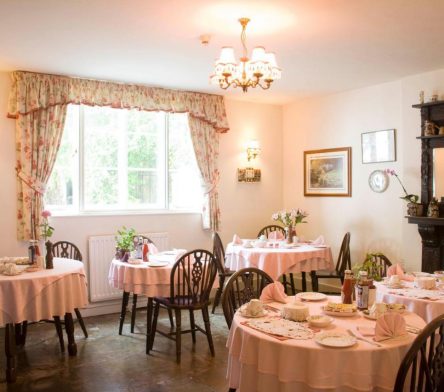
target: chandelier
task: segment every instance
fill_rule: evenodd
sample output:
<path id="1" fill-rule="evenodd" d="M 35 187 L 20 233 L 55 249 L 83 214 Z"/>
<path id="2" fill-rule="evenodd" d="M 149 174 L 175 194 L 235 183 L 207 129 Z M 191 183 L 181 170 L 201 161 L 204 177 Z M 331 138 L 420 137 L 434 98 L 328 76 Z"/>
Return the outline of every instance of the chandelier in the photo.
<path id="1" fill-rule="evenodd" d="M 258 86 L 265 90 L 269 88 L 273 81 L 281 78 L 281 69 L 277 66 L 275 54 L 270 52 L 266 53 L 264 47 L 255 47 L 252 52 L 251 61 L 248 57 L 248 53 L 246 45 L 246 27 L 250 20 L 249 18 L 242 18 L 238 20 L 242 26 L 241 41 L 243 48 L 243 57 L 241 57 L 239 63 L 236 62 L 233 47 L 223 47 L 219 59 L 215 61 L 214 74 L 209 77 L 212 84 L 217 84 L 224 90 L 230 87 L 241 87 L 243 92 L 247 92 L 249 87 L 254 88 Z"/>

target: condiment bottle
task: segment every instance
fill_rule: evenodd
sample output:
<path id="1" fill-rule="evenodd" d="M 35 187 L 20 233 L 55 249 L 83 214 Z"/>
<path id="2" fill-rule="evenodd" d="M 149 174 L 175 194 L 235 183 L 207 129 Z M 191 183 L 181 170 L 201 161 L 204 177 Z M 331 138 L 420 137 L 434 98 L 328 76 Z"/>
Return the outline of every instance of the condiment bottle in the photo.
<path id="1" fill-rule="evenodd" d="M 138 245 L 137 250 L 137 258 L 142 259 L 143 257 L 143 242 L 145 240 L 141 237 L 139 237 Z"/>
<path id="2" fill-rule="evenodd" d="M 369 286 L 369 282 L 367 278 L 367 274 L 368 275 L 366 271 L 360 271 L 359 274 L 359 280 L 356 286 L 356 301 L 357 307 L 359 310 L 363 310 L 368 309 Z"/>
<path id="3" fill-rule="evenodd" d="M 373 280 L 371 280 L 369 281 L 368 300 L 368 308 L 371 308 L 374 303 L 375 303 L 376 299 L 376 287 L 374 284 Z"/>
<path id="4" fill-rule="evenodd" d="M 149 251 L 148 241 L 149 240 L 145 239 L 143 241 L 143 248 L 142 255 L 143 261 L 147 262 L 149 261 L 148 257 Z"/>
<path id="5" fill-rule="evenodd" d="M 352 300 L 353 292 L 353 291 L 352 270 L 345 270 L 345 275 L 344 280 L 341 291 L 341 295 L 342 303 L 345 304 L 352 304 L 353 298 Z"/>

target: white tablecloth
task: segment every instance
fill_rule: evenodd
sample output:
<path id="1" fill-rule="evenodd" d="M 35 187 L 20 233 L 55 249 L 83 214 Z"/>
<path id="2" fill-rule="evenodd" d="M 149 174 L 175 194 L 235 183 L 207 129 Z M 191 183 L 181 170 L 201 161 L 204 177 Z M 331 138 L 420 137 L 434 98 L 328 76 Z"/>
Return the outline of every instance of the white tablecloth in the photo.
<path id="1" fill-rule="evenodd" d="M 274 280 L 276 280 L 283 274 L 291 272 L 308 272 L 318 270 L 333 270 L 334 266 L 330 247 L 319 248 L 309 245 L 304 245 L 294 248 L 273 248 L 269 247 L 263 248 L 246 248 L 241 245 L 235 245 L 229 243 L 226 250 L 226 267 L 236 271 L 243 268 L 254 267 L 258 268 L 266 272 Z"/>
<path id="2" fill-rule="evenodd" d="M 399 366 L 405 354 L 416 336 L 410 333 L 406 336 L 382 342 L 381 348 L 359 341 L 355 346 L 348 348 L 332 348 L 320 346 L 313 340 L 291 340 L 281 341 L 240 324 L 245 319 L 236 313 L 229 335 L 227 345 L 229 352 L 227 376 L 230 388 L 236 388 L 238 392 L 259 392 L 330 391 L 392 391 Z M 359 315 L 351 317 L 335 317 L 334 324 L 321 331 L 339 331 L 344 332 L 348 329 L 354 329 L 358 326 L 372 327 L 376 323 Z M 426 324 L 419 316 L 410 313 L 405 315 L 407 323 L 422 328 Z M 311 303 L 310 314 L 320 314 L 323 303 Z M 270 304 L 277 307 L 283 304 Z"/>
<path id="3" fill-rule="evenodd" d="M 400 303 L 405 305 L 409 311 L 416 313 L 428 323 L 438 316 L 444 313 L 444 299 L 436 300 L 422 299 L 406 296 L 396 294 L 396 292 L 402 291 L 404 290 L 389 289 L 387 286 L 380 282 L 375 282 L 377 289 L 376 296 L 377 302 L 396 303 Z M 413 289 L 413 282 L 402 282 L 406 289 Z"/>
<path id="4" fill-rule="evenodd" d="M 0 326 L 9 323 L 19 323 L 25 320 L 32 321 L 38 321 L 44 319 L 50 319 L 54 316 L 62 316 L 66 313 L 73 312 L 74 308 L 82 308 L 88 304 L 87 285 L 83 263 L 77 260 L 54 258 L 54 269 L 31 272 L 24 272 L 20 275 L 12 276 L 0 275 Z"/>

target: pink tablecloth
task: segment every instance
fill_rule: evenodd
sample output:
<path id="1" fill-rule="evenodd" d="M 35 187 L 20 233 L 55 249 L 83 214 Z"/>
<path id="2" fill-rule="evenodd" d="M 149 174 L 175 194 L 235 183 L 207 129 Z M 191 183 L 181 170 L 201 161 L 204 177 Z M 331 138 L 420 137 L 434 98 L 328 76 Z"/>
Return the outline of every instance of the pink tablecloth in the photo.
<path id="1" fill-rule="evenodd" d="M 0 275 L 0 326 L 9 323 L 18 323 L 25 320 L 32 321 L 38 321 L 44 319 L 50 319 L 54 316 L 62 316 L 68 312 L 73 312 L 74 308 L 82 308 L 88 304 L 87 285 L 83 263 L 75 260 L 54 258 L 54 269 L 34 272 L 24 272 L 20 275 L 12 276 Z"/>
<path id="2" fill-rule="evenodd" d="M 399 289 L 390 289 L 380 282 L 376 282 L 377 292 L 376 297 L 378 302 L 395 303 L 400 303 L 405 305 L 408 310 L 415 313 L 428 323 L 438 316 L 444 314 L 444 299 L 436 300 L 422 299 L 396 294 L 398 292 L 402 292 L 406 289 L 408 290 L 413 288 L 413 282 L 403 282 L 405 289 L 397 290 Z"/>
<path id="3" fill-rule="evenodd" d="M 245 319 L 236 313 L 229 335 L 227 345 L 229 352 L 227 375 L 230 388 L 236 388 L 238 392 L 258 392 L 323 391 L 392 391 L 399 366 L 405 354 L 416 336 L 410 333 L 406 336 L 382 342 L 383 347 L 378 347 L 359 341 L 355 346 L 348 348 L 333 348 L 320 346 L 313 340 L 291 340 L 281 341 L 240 324 Z M 358 315 L 351 317 L 335 317 L 334 324 L 321 331 L 340 331 L 344 332 L 348 329 L 356 330 L 356 326 L 374 327 L 375 322 Z M 408 324 L 422 328 L 426 324 L 419 316 L 410 313 L 405 315 Z M 310 314 L 321 314 L 321 307 L 326 301 L 310 304 Z M 274 302 L 273 307 L 283 306 Z"/>
<path id="4" fill-rule="evenodd" d="M 289 249 L 283 248 L 246 248 L 241 245 L 234 245 L 231 243 L 227 245 L 226 254 L 226 266 L 232 270 L 239 270 L 243 268 L 254 267 L 258 268 L 266 272 L 272 279 L 277 280 L 283 273 L 294 272 L 307 272 L 324 269 L 334 269 L 331 251 L 330 247 L 319 248 L 309 245 L 302 245 L 298 247 Z"/>

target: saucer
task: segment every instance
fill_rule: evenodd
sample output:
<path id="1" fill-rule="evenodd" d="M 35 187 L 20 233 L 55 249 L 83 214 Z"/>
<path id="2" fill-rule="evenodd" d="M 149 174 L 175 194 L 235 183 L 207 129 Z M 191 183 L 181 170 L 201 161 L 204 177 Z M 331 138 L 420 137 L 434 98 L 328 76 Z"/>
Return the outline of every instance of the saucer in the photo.
<path id="1" fill-rule="evenodd" d="M 239 312 L 242 317 L 249 318 L 258 318 L 267 316 L 270 313 L 266 310 L 264 309 L 263 308 L 261 313 L 254 315 L 247 313 L 245 304 L 239 310 Z"/>

